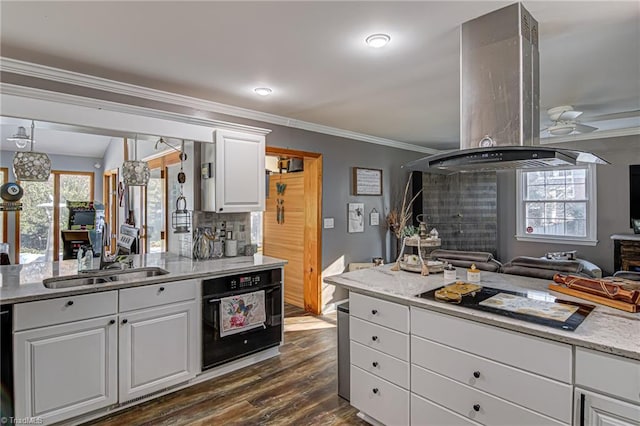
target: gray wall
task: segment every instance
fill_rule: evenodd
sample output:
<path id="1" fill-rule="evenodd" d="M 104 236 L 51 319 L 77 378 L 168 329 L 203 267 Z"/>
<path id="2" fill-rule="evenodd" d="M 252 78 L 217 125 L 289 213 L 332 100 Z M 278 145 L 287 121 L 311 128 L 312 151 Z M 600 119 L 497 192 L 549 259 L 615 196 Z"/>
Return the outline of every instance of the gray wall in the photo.
<path id="1" fill-rule="evenodd" d="M 53 170 L 94 172 L 94 200 L 102 201 L 103 186 L 102 185 L 102 169 L 96 169 L 93 165 L 97 162 L 101 163 L 103 159 L 86 157 L 67 156 L 48 154 L 51 160 Z M 16 228 L 15 214 L 11 213 L 7 213 L 7 241 L 10 245 L 10 256 L 12 263 L 15 258 L 15 244 L 14 244 Z M 13 167 L 12 163 L 15 152 L 9 151 L 0 151 L 0 167 L 5 167 L 9 169 L 8 180 L 12 182 L 16 180 L 13 171 Z"/>
<path id="2" fill-rule="evenodd" d="M 557 147 L 578 149 L 595 153 L 608 160 L 611 164 L 597 166 L 597 236 L 598 242 L 596 246 L 580 246 L 568 244 L 554 244 L 517 241 L 514 236 L 516 232 L 516 179 L 514 171 L 498 172 L 498 255 L 500 260 L 505 262 L 516 256 L 540 256 L 550 251 L 578 250 L 578 257 L 584 258 L 600 266 L 605 274 L 613 272 L 613 243 L 609 236 L 613 234 L 634 233 L 630 227 L 629 208 L 629 164 L 640 164 L 640 135 L 558 144 Z"/>
<path id="3" fill-rule="evenodd" d="M 96 169 L 93 164 L 98 163 L 102 164 L 102 158 L 96 158 L 72 156 L 48 154 L 52 164 L 52 170 L 66 171 L 90 172 L 94 173 L 94 200 L 102 201 L 102 194 L 103 190 L 102 181 L 102 168 Z M 12 162 L 15 153 L 10 151 L 0 151 L 0 167 L 7 167 L 9 170 L 9 181 L 15 181 Z"/>
<path id="4" fill-rule="evenodd" d="M 389 261 L 391 240 L 389 233 L 384 225 L 386 216 L 395 201 L 394 197 L 401 196 L 408 173 L 400 169 L 401 164 L 425 155 L 420 153 L 392 148 L 308 131 L 215 113 L 204 112 L 160 102 L 150 101 L 134 97 L 7 73 L 1 73 L 3 82 L 55 91 L 104 100 L 226 121 L 271 129 L 272 133 L 267 136 L 267 145 L 272 146 L 319 153 L 323 155 L 323 195 L 322 216 L 335 218 L 335 229 L 322 229 L 322 271 L 340 272 L 350 262 L 370 262 L 372 257 L 380 256 Z M 383 169 L 383 196 L 354 196 L 350 195 L 351 181 L 351 168 L 358 166 Z M 348 202 L 364 202 L 367 215 L 364 233 L 347 234 L 347 206 Z M 335 292 L 333 286 L 323 288 L 325 304 L 347 297 L 345 292 Z M 369 227 L 368 215 L 374 207 L 380 212 L 380 226 Z"/>

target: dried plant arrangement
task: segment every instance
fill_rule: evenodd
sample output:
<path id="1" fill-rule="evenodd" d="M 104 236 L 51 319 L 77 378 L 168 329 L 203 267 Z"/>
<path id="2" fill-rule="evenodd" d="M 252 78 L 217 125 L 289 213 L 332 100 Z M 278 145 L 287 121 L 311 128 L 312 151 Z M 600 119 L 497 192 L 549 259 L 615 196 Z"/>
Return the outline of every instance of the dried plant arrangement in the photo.
<path id="1" fill-rule="evenodd" d="M 405 229 L 412 215 L 412 205 L 415 200 L 422 191 L 422 189 L 415 194 L 413 196 L 410 200 L 408 200 L 410 186 L 411 188 L 412 175 L 410 174 L 406 184 L 401 206 L 399 211 L 394 208 L 387 216 L 387 223 L 389 228 L 394 234 L 398 240 L 402 239 L 402 245 L 395 263 L 395 264 L 390 270 L 397 271 L 401 268 L 399 263 L 405 247 L 404 234 Z M 423 261 L 423 270 L 426 266 Z"/>

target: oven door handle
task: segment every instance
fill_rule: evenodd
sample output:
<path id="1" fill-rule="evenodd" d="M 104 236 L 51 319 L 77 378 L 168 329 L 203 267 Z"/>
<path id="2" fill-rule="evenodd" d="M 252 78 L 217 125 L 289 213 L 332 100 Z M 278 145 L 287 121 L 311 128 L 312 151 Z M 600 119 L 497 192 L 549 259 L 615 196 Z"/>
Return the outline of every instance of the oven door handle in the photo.
<path id="1" fill-rule="evenodd" d="M 207 303 L 210 304 L 221 302 L 221 299 L 211 299 L 207 300 Z"/>

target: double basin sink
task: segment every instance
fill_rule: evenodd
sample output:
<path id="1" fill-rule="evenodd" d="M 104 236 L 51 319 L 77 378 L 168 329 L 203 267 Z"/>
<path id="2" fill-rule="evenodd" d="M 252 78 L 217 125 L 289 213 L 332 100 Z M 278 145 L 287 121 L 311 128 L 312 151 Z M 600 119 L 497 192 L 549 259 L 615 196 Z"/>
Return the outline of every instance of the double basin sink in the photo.
<path id="1" fill-rule="evenodd" d="M 50 278 L 43 280 L 43 284 L 46 288 L 55 289 L 118 282 L 122 280 L 134 281 L 157 276 L 165 275 L 170 272 L 158 267 L 144 267 L 142 268 L 113 271 L 104 270 L 92 272 L 88 272 L 73 276 L 63 276 Z"/>

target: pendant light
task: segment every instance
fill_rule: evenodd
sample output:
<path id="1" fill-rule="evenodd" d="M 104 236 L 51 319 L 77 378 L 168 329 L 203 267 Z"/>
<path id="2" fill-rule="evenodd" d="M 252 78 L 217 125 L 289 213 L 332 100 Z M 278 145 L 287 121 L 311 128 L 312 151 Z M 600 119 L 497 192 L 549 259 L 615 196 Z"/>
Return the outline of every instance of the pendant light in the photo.
<path id="1" fill-rule="evenodd" d="M 180 164 L 181 168 L 178 174 L 178 181 L 180 185 L 180 194 L 176 201 L 176 209 L 172 214 L 172 227 L 175 234 L 189 233 L 191 224 L 191 215 L 187 208 L 187 204 L 186 199 L 183 194 L 183 185 L 186 181 L 186 176 L 183 170 L 183 158 L 187 158 L 184 154 L 184 139 L 181 146 Z"/>
<path id="2" fill-rule="evenodd" d="M 17 133 L 12 136 L 7 138 L 7 141 L 15 142 L 17 148 L 24 149 L 31 140 L 31 139 L 27 133 L 25 127 L 19 125 Z"/>
<path id="3" fill-rule="evenodd" d="M 122 166 L 123 181 L 126 186 L 147 186 L 150 178 L 150 171 L 148 163 L 144 161 L 137 161 L 137 136 L 136 134 L 134 145 L 134 160 L 125 160 Z"/>
<path id="4" fill-rule="evenodd" d="M 34 131 L 35 125 L 32 119 L 31 127 L 30 150 L 25 152 L 16 152 L 13 161 L 13 170 L 17 180 L 26 181 L 48 181 L 51 170 L 51 162 L 47 154 L 33 151 Z"/>

